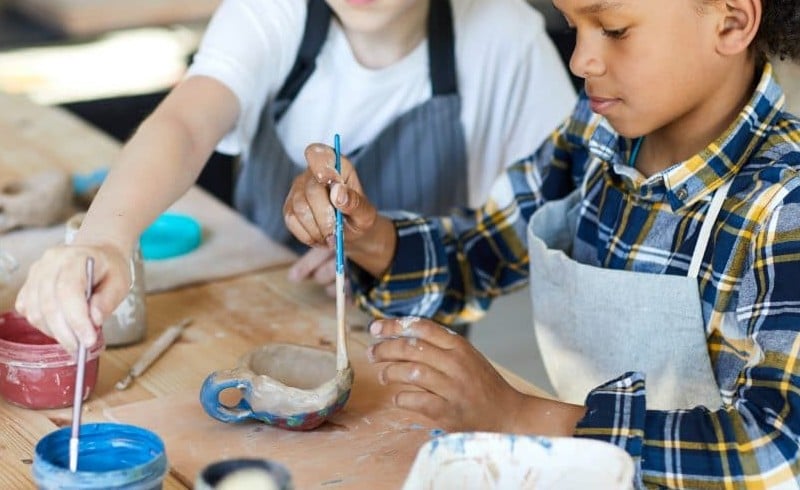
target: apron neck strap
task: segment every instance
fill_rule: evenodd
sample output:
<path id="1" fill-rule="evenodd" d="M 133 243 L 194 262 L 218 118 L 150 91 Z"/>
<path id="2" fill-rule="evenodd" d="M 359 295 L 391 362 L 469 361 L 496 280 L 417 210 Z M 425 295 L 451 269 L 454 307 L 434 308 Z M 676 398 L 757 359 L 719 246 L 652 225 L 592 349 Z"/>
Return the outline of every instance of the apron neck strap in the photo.
<path id="1" fill-rule="evenodd" d="M 276 100 L 281 108 L 275 115 L 275 121 L 279 120 L 316 68 L 316 58 L 327 37 L 332 15 L 332 11 L 324 0 L 309 0 L 304 32 L 299 50 L 293 66 L 282 87 L 276 96 Z"/>
<path id="2" fill-rule="evenodd" d="M 704 255 L 709 241 L 711 233 L 733 180 L 733 178 L 731 178 L 721 186 L 715 193 L 713 197 L 708 211 L 703 221 L 688 270 L 687 276 L 691 278 L 697 278 L 702 261 Z"/>
<path id="3" fill-rule="evenodd" d="M 457 84 L 454 25 L 450 0 L 430 0 L 429 12 L 427 26 L 429 61 L 429 66 L 433 96 L 458 93 Z"/>

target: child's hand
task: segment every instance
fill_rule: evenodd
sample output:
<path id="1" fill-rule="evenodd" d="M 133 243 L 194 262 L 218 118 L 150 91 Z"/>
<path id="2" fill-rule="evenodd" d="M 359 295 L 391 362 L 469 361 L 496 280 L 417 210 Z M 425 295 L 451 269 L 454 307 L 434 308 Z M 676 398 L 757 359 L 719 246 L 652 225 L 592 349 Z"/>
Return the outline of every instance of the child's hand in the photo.
<path id="1" fill-rule="evenodd" d="M 94 345 L 97 340 L 95 325 L 100 326 L 127 294 L 132 280 L 129 259 L 116 248 L 109 245 L 85 246 L 63 245 L 49 249 L 30 269 L 26 281 L 18 294 L 15 307 L 30 323 L 49 336 L 53 337 L 67 350 L 73 352 L 77 350 L 78 337 L 88 346 Z M 88 307 L 86 302 L 87 259 L 90 255 L 94 260 L 93 291 Z"/>
<path id="2" fill-rule="evenodd" d="M 484 357 L 464 338 L 430 320 L 407 317 L 398 319 L 375 320 L 370 326 L 370 332 L 379 342 L 368 349 L 368 356 L 371 362 L 385 363 L 379 373 L 379 382 L 383 384 L 399 383 L 407 385 L 395 395 L 394 404 L 399 407 L 422 413 L 447 430 L 480 430 L 506 432 L 514 432 L 515 414 L 521 411 L 528 397 L 512 388 Z"/>
<path id="3" fill-rule="evenodd" d="M 296 282 L 308 279 L 312 279 L 318 284 L 324 287 L 327 294 L 331 297 L 335 297 L 336 291 L 336 285 L 335 254 L 332 249 L 316 247 L 312 248 L 293 264 L 289 270 L 288 276 L 291 281 Z"/>
<path id="4" fill-rule="evenodd" d="M 308 165 L 306 171 L 295 179 L 284 204 L 285 224 L 298 240 L 309 246 L 326 246 L 331 249 L 335 244 L 333 239 L 335 223 L 334 214 L 334 204 L 346 216 L 345 243 L 357 241 L 371 228 L 377 218 L 377 211 L 363 194 L 363 190 L 353 167 L 347 158 L 341 157 L 341 176 L 337 173 L 334 166 L 335 156 L 333 149 L 321 144 L 313 144 L 306 148 L 305 154 Z"/>
<path id="5" fill-rule="evenodd" d="M 341 175 L 335 171 L 335 155 L 333 149 L 321 144 L 313 144 L 306 148 L 305 154 L 308 165 L 307 169 L 295 179 L 284 204 L 284 218 L 288 229 L 301 242 L 310 246 L 324 246 L 330 249 L 335 247 L 334 231 L 335 225 L 334 205 L 341 210 L 344 220 L 344 230 L 345 252 L 349 259 L 360 265 L 364 270 L 377 277 L 388 267 L 393 256 L 396 243 L 396 232 L 392 221 L 379 215 L 376 209 L 364 195 L 362 187 L 351 163 L 343 156 L 341 160 Z"/>

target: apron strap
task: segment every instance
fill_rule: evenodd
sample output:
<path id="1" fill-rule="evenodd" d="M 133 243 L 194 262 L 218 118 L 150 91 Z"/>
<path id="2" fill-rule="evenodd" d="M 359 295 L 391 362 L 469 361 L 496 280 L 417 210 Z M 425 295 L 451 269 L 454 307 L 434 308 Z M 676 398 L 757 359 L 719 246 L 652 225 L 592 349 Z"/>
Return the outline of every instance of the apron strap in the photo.
<path id="1" fill-rule="evenodd" d="M 697 278 L 702 260 L 706 250 L 709 241 L 713 226 L 714 226 L 733 179 L 732 177 L 716 191 L 713 197 L 708 211 L 703 221 L 688 270 L 687 276 L 693 278 Z"/>
<path id="2" fill-rule="evenodd" d="M 300 47 L 292 69 L 276 97 L 276 106 L 281 108 L 275 114 L 275 121 L 280 119 L 316 68 L 316 59 L 326 39 L 332 15 L 332 11 L 324 0 L 309 0 L 304 32 Z"/>
<path id="3" fill-rule="evenodd" d="M 309 0 L 306 21 L 302 40 L 295 63 L 275 99 L 275 122 L 281 118 L 316 68 L 316 59 L 326 39 L 333 12 L 324 0 Z M 457 94 L 457 85 L 454 30 L 450 0 L 431 0 L 427 22 L 429 68 L 433 95 Z"/>
<path id="4" fill-rule="evenodd" d="M 429 67 L 432 86 L 432 92 L 434 96 L 458 93 L 456 68 L 454 28 L 450 0 L 431 0 L 429 10 L 427 27 L 428 37 Z"/>

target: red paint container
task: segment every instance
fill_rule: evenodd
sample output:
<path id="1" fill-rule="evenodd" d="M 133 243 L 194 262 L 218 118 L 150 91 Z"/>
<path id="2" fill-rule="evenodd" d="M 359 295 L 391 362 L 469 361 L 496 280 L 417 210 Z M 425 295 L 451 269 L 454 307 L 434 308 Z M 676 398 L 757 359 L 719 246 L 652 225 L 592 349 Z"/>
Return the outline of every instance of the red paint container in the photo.
<path id="1" fill-rule="evenodd" d="M 39 409 L 46 409 L 67 407 L 73 404 L 76 374 L 76 360 L 52 338 L 45 335 L 34 327 L 23 317 L 13 312 L 8 312 L 0 315 L 0 396 L 10 403 L 26 408 Z M 105 344 L 99 332 L 100 337 L 97 343 L 88 350 L 83 390 L 83 399 L 88 398 L 96 383 L 99 363 L 99 355 Z"/>

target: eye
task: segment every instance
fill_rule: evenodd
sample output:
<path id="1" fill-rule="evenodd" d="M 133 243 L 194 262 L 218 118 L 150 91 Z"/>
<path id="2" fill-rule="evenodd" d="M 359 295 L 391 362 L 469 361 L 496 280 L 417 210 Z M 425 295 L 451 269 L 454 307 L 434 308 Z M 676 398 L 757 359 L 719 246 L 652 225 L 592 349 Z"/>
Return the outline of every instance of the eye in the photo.
<path id="1" fill-rule="evenodd" d="M 628 29 L 626 28 L 620 29 L 616 29 L 612 30 L 603 28 L 602 32 L 604 36 L 614 39 L 622 39 L 627 33 Z"/>

